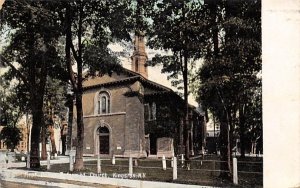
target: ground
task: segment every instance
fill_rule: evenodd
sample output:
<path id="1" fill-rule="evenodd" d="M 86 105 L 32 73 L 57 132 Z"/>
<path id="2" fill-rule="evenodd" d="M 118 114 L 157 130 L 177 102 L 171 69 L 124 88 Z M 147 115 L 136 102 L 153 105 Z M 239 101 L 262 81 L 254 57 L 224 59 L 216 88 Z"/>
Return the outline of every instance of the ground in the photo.
<path id="1" fill-rule="evenodd" d="M 262 162 L 262 158 L 250 157 L 239 159 L 238 168 L 239 185 L 237 186 L 232 184 L 232 179 L 226 180 L 219 178 L 219 172 L 213 170 L 218 170 L 221 162 L 213 162 L 219 158 L 215 156 L 206 156 L 204 160 L 200 158 L 192 160 L 191 165 L 191 171 L 182 166 L 180 160 L 178 163 L 178 180 L 172 180 L 172 174 L 171 161 L 167 159 L 167 170 L 162 170 L 162 161 L 157 159 L 141 159 L 137 160 L 139 166 L 134 166 L 133 171 L 134 174 L 141 174 L 145 177 L 138 177 L 135 179 L 139 179 L 151 181 L 157 181 L 199 185 L 206 186 L 231 187 L 263 187 Z M 115 166 L 111 164 L 111 159 L 101 159 L 102 176 L 105 173 L 109 177 L 113 177 L 115 173 L 123 175 L 128 173 L 128 159 L 117 158 Z M 73 172 L 71 173 L 83 174 L 87 176 L 97 174 L 97 163 L 96 159 L 89 159 L 92 161 L 85 161 L 85 170 L 80 172 Z M 51 167 L 50 172 L 60 172 L 69 173 L 69 164 L 65 163 L 66 164 L 52 164 Z M 41 170 L 46 172 L 46 166 L 42 166 Z"/>

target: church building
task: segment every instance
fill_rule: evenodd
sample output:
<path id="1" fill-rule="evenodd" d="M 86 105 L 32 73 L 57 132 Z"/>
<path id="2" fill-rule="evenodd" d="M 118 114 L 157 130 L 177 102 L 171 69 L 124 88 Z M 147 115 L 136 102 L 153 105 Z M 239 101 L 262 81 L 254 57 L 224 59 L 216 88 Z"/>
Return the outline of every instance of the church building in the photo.
<path id="1" fill-rule="evenodd" d="M 131 70 L 123 68 L 120 73 L 113 73 L 111 76 L 107 75 L 91 77 L 84 81 L 84 91 L 82 99 L 83 104 L 84 140 L 84 155 L 95 156 L 99 154 L 102 156 L 135 157 L 160 156 L 162 151 L 171 151 L 172 155 L 180 154 L 184 152 L 184 144 L 182 132 L 182 124 L 184 117 L 184 100 L 169 88 L 155 82 L 148 80 L 148 72 L 146 64 L 147 58 L 145 47 L 144 37 L 141 33 L 135 35 L 134 44 L 134 51 L 131 58 L 132 62 Z M 191 155 L 197 155 L 200 151 L 204 143 L 206 126 L 204 116 L 194 107 L 190 105 L 190 116 L 189 131 L 190 151 Z M 73 143 L 76 143 L 76 127 L 74 124 L 73 129 Z"/>

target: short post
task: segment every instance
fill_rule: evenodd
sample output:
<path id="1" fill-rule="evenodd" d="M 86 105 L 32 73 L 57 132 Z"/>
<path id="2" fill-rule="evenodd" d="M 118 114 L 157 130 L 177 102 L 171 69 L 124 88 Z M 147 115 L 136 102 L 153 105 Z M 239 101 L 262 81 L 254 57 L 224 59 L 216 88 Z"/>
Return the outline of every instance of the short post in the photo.
<path id="1" fill-rule="evenodd" d="M 215 173 L 216 167 L 215 160 L 213 160 L 212 163 L 212 170 L 214 170 L 210 173 L 214 176 L 216 176 L 216 171 Z"/>
<path id="2" fill-rule="evenodd" d="M 112 161 L 112 165 L 115 165 L 115 155 L 113 155 Z"/>
<path id="3" fill-rule="evenodd" d="M 50 170 L 50 152 L 48 150 L 47 155 L 47 170 Z"/>
<path id="4" fill-rule="evenodd" d="M 237 158 L 234 157 L 233 160 L 233 183 L 237 185 L 238 183 L 238 179 L 237 164 Z"/>
<path id="5" fill-rule="evenodd" d="M 173 166 L 174 157 L 172 157 L 171 162 L 171 166 L 173 169 L 174 164 Z"/>
<path id="6" fill-rule="evenodd" d="M 138 165 L 138 161 L 137 157 L 134 161 L 134 166 L 137 167 Z"/>
<path id="7" fill-rule="evenodd" d="M 184 156 L 185 155 L 181 154 L 181 163 L 183 166 L 184 162 Z"/>
<path id="8" fill-rule="evenodd" d="M 177 159 L 178 158 L 174 157 L 173 162 L 173 180 L 176 180 L 177 178 Z"/>
<path id="9" fill-rule="evenodd" d="M 73 154 L 70 152 L 69 157 L 69 164 L 70 162 L 69 170 L 72 172 L 74 168 Z"/>
<path id="10" fill-rule="evenodd" d="M 166 170 L 166 159 L 164 155 L 163 154 L 162 161 L 163 170 Z"/>
<path id="11" fill-rule="evenodd" d="M 132 158 L 131 156 L 129 159 L 129 174 L 132 175 L 133 173 L 133 165 L 132 162 L 133 164 Z"/>
<path id="12" fill-rule="evenodd" d="M 101 173 L 101 163 L 100 154 L 98 154 L 97 161 L 97 172 L 98 174 Z"/>
<path id="13" fill-rule="evenodd" d="M 26 166 L 28 170 L 30 167 L 30 155 L 31 154 L 27 153 L 27 159 Z"/>

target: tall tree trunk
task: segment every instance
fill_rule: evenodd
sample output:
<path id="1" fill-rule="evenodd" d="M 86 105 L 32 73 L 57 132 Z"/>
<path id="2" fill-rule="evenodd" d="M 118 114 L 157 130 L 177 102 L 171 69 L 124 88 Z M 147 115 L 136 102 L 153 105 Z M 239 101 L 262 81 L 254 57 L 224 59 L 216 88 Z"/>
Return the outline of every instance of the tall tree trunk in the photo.
<path id="1" fill-rule="evenodd" d="M 53 156 L 56 152 L 57 154 L 56 143 L 55 145 L 54 131 L 54 127 L 52 124 L 49 128 L 50 136 L 51 145 L 52 149 L 51 153 Z"/>
<path id="2" fill-rule="evenodd" d="M 190 147 L 189 141 L 190 143 L 189 134 L 189 128 L 190 130 L 189 123 L 189 112 L 188 95 L 188 59 L 186 54 L 185 53 L 183 61 L 184 63 L 183 79 L 184 85 L 184 104 L 185 102 L 184 111 L 184 124 L 185 148 L 185 157 L 188 165 L 190 162 Z"/>
<path id="3" fill-rule="evenodd" d="M 33 122 L 32 120 L 31 138 L 31 142 L 30 161 L 30 168 L 33 169 L 40 168 L 39 146 L 40 137 L 41 123 L 43 120 L 42 115 L 43 117 L 42 107 L 39 107 L 42 105 L 38 104 L 40 105 L 34 105 L 31 110 L 32 112 L 32 116 Z M 35 104 L 38 102 L 36 101 L 32 101 L 33 104 Z"/>
<path id="4" fill-rule="evenodd" d="M 184 152 L 184 138 L 183 140 L 184 130 L 183 132 L 184 123 L 183 123 L 184 121 L 182 117 L 180 117 L 179 133 L 180 150 L 180 154 L 184 154 L 185 150 Z"/>
<path id="5" fill-rule="evenodd" d="M 83 119 L 82 102 L 82 92 L 81 94 L 80 92 L 76 94 L 76 103 L 77 121 L 77 137 L 76 150 L 76 154 L 75 161 L 74 170 L 79 170 L 83 169 L 83 149 L 84 131 Z"/>
<path id="6" fill-rule="evenodd" d="M 32 82 L 34 86 L 30 88 L 30 96 L 31 108 L 33 123 L 32 121 L 31 140 L 30 163 L 30 168 L 33 169 L 40 168 L 40 159 L 39 148 L 40 138 L 41 126 L 45 126 L 43 110 L 43 98 L 45 91 L 45 86 L 46 82 L 47 72 L 45 65 L 45 62 L 42 62 L 41 65 L 42 67 L 40 72 L 36 71 L 36 67 L 31 67 L 31 69 L 30 73 L 32 73 L 36 76 L 32 77 Z M 35 80 L 38 75 L 39 77 L 39 82 L 37 85 L 34 80 Z"/>
<path id="7" fill-rule="evenodd" d="M 46 160 L 47 158 L 46 143 L 46 128 L 44 122 L 41 128 L 41 144 L 42 148 L 40 149 L 42 149 L 41 154 L 41 160 Z"/>
<path id="8" fill-rule="evenodd" d="M 68 127 L 67 131 L 68 129 L 67 142 L 67 148 L 65 149 L 70 150 L 72 149 L 72 132 L 73 116 L 73 110 L 74 106 L 73 101 L 73 95 L 70 95 L 68 101 L 68 107 L 69 111 L 68 116 Z"/>
<path id="9" fill-rule="evenodd" d="M 77 139 L 76 154 L 75 161 L 74 170 L 79 170 L 83 169 L 83 151 L 84 131 L 83 117 L 82 100 L 83 87 L 82 84 L 83 79 L 82 76 L 83 65 L 82 58 L 82 41 L 81 43 L 82 35 L 82 24 L 83 8 L 82 1 L 79 1 L 79 16 L 78 31 L 77 35 L 78 39 L 78 55 L 76 60 L 77 64 L 78 75 L 77 76 L 77 88 L 75 91 L 76 102 L 77 122 Z"/>
<path id="10" fill-rule="evenodd" d="M 241 157 L 244 158 L 245 156 L 245 124 L 244 109 L 242 104 L 239 109 L 239 126 L 240 130 L 239 128 L 240 141 L 241 153 Z"/>
<path id="11" fill-rule="evenodd" d="M 217 21 L 217 6 L 218 8 L 217 4 L 219 0 L 210 0 L 211 19 L 212 31 L 212 37 L 213 41 L 214 53 L 213 53 L 216 58 L 219 54 L 219 41 L 218 30 L 219 32 Z"/>
<path id="12" fill-rule="evenodd" d="M 232 118 L 231 113 L 231 109 L 227 109 L 227 123 L 228 127 L 227 134 L 227 163 L 229 171 L 229 175 L 231 178 L 232 174 L 232 169 L 231 165 L 232 157 L 232 145 L 233 131 Z"/>
<path id="13" fill-rule="evenodd" d="M 220 119 L 220 128 L 219 143 L 221 164 L 220 165 L 221 170 L 220 177 L 224 178 L 228 178 L 228 172 L 224 172 L 226 171 L 229 171 L 228 158 L 228 148 L 230 144 L 228 141 L 229 129 L 229 127 L 228 122 L 226 117 L 225 112 L 221 112 Z"/>

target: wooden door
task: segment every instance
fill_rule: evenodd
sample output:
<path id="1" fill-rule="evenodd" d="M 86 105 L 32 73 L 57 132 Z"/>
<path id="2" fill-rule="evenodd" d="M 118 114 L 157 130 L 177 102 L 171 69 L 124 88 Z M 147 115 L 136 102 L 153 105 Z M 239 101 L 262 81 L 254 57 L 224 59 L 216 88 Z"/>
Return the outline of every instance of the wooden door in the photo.
<path id="1" fill-rule="evenodd" d="M 109 135 L 100 135 L 99 138 L 100 146 L 99 151 L 100 149 L 100 154 L 109 154 Z"/>

